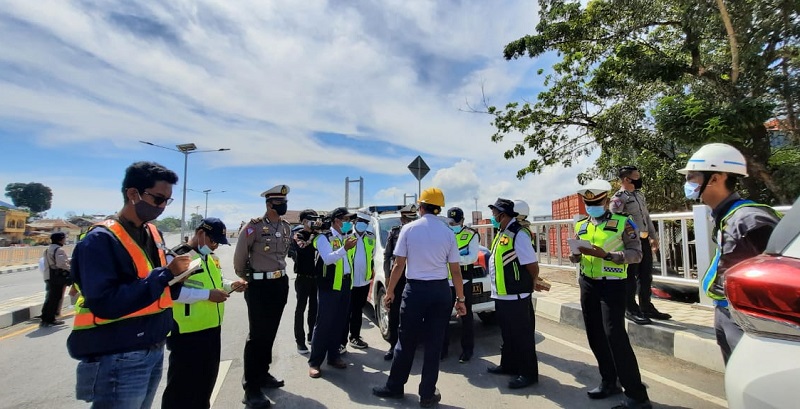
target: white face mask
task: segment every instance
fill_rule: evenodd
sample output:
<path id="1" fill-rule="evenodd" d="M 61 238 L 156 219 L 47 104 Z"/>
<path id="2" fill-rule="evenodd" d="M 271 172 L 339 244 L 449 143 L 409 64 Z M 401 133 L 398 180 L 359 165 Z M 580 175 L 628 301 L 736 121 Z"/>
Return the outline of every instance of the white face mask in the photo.
<path id="1" fill-rule="evenodd" d="M 700 184 L 692 182 L 687 181 L 684 186 L 685 197 L 690 200 L 697 200 L 700 198 L 700 194 L 699 187 L 700 189 Z"/>

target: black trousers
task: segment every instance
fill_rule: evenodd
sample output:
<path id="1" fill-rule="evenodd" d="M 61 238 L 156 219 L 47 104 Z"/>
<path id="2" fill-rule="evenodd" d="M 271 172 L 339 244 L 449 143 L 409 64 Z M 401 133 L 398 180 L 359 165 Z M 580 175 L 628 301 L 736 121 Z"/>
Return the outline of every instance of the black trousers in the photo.
<path id="1" fill-rule="evenodd" d="M 448 323 L 452 308 L 448 281 L 444 280 L 428 281 L 408 280 L 403 293 L 400 314 L 399 339 L 395 349 L 395 353 L 386 387 L 393 391 L 403 391 L 411 370 L 416 350 L 420 341 L 424 342 L 424 358 L 423 365 L 418 393 L 421 399 L 428 399 L 433 397 L 438 379 L 441 349 L 443 341 L 445 327 Z M 394 299 L 393 304 L 399 301 Z"/>
<path id="2" fill-rule="evenodd" d="M 636 264 L 630 264 L 627 269 L 626 300 L 626 309 L 630 312 L 650 311 L 655 309 L 651 300 L 651 289 L 653 278 L 653 253 L 648 239 L 641 239 L 643 257 L 640 263 Z M 637 306 L 636 297 L 638 293 L 639 302 Z"/>
<path id="3" fill-rule="evenodd" d="M 389 318 L 388 322 L 389 330 L 389 336 L 390 350 L 394 350 L 398 340 L 398 329 L 400 321 L 400 310 L 403 292 L 405 287 L 406 281 L 404 273 L 400 278 L 394 290 L 394 302 L 390 305 L 389 312 Z"/>
<path id="4" fill-rule="evenodd" d="M 221 326 L 196 332 L 184 334 L 173 333 L 167 339 L 167 347 L 170 351 L 167 384 L 162 397 L 162 409 L 208 409 L 210 405 L 210 400 L 218 373 L 221 353 Z"/>
<path id="5" fill-rule="evenodd" d="M 288 298 L 288 276 L 284 275 L 282 278 L 267 280 L 251 280 L 245 292 L 245 298 L 248 308 L 249 332 L 244 351 L 244 374 L 242 383 L 245 390 L 257 390 L 265 385 L 270 365 L 272 361 L 272 350 L 284 308 Z"/>
<path id="6" fill-rule="evenodd" d="M 464 290 L 465 306 L 467 311 L 466 315 L 460 317 L 462 325 L 461 347 L 463 353 L 472 354 L 474 351 L 474 315 L 472 309 L 472 286 L 471 281 L 467 281 L 464 285 Z M 448 352 L 449 348 L 450 334 L 449 324 L 445 326 L 445 334 L 442 352 L 443 354 Z M 455 304 L 456 297 L 455 288 L 451 286 L 450 288 L 451 294 L 451 305 Z"/>
<path id="7" fill-rule="evenodd" d="M 637 401 L 642 401 L 648 398 L 646 390 L 642 382 L 637 360 L 625 329 L 625 298 L 626 284 L 625 280 L 594 280 L 581 276 L 579 281 L 581 293 L 581 307 L 589 345 L 598 363 L 598 368 L 604 384 L 615 385 L 618 378 L 627 396 Z"/>
<path id="8" fill-rule="evenodd" d="M 46 295 L 41 314 L 41 321 L 47 323 L 53 322 L 59 314 L 61 304 L 68 278 L 60 275 L 61 274 L 53 274 L 52 278 L 46 281 Z"/>
<path id="9" fill-rule="evenodd" d="M 328 362 L 335 362 L 340 358 L 339 349 L 342 331 L 346 329 L 347 323 L 347 314 L 349 310 L 351 290 L 351 282 L 350 275 L 344 275 L 341 290 L 335 290 L 322 285 L 318 286 L 318 313 L 311 344 L 311 349 L 308 361 L 309 367 L 319 367 L 327 357 Z"/>
<path id="10" fill-rule="evenodd" d="M 347 324 L 344 329 L 342 339 L 341 345 L 345 345 L 348 340 L 348 331 L 351 338 L 359 338 L 362 325 L 362 315 L 363 309 L 367 301 L 370 286 L 369 284 L 361 287 L 353 287 L 351 291 L 349 307 Z"/>
<path id="11" fill-rule="evenodd" d="M 317 281 L 315 277 L 309 276 L 297 275 L 294 286 L 297 299 L 294 321 L 294 331 L 295 339 L 297 344 L 304 344 L 306 341 L 311 342 L 313 331 L 315 325 L 318 305 L 317 304 Z M 306 306 L 308 306 L 308 311 L 307 320 L 308 330 L 307 339 L 304 327 L 304 317 Z"/>
<path id="12" fill-rule="evenodd" d="M 495 299 L 495 308 L 497 320 L 501 330 L 502 340 L 500 365 L 510 373 L 538 379 L 538 359 L 535 347 L 535 322 L 532 313 L 532 301 L 530 297 L 520 299 L 512 300 Z"/>

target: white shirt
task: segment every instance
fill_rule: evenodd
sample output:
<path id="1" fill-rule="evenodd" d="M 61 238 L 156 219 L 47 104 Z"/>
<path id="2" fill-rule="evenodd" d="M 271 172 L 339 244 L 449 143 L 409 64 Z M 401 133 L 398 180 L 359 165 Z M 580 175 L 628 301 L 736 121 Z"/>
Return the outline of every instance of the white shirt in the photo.
<path id="1" fill-rule="evenodd" d="M 347 258 L 347 252 L 344 247 L 345 237 L 340 234 L 336 229 L 331 229 L 332 236 L 340 239 L 341 245 L 338 249 L 333 250 L 327 236 L 322 233 L 317 240 L 317 250 L 325 265 L 335 264 L 339 260 L 344 258 L 343 267 L 343 274 L 348 276 L 351 272 L 351 268 L 349 260 Z"/>
<path id="2" fill-rule="evenodd" d="M 369 285 L 371 280 L 366 280 L 366 273 L 367 269 L 366 260 L 367 258 L 365 254 L 364 238 L 368 233 L 359 234 L 357 232 L 355 236 L 358 240 L 356 244 L 356 250 L 354 254 L 353 267 L 353 287 L 360 287 Z M 372 256 L 374 260 L 375 250 L 373 246 L 373 252 Z"/>
<path id="3" fill-rule="evenodd" d="M 448 263 L 458 263 L 460 259 L 458 247 L 452 230 L 436 216 L 427 213 L 424 216 L 402 227 L 394 252 L 395 257 L 407 257 L 406 279 L 421 280 L 439 280 L 448 278 Z"/>
<path id="4" fill-rule="evenodd" d="M 173 301 L 186 304 L 192 304 L 201 301 L 206 301 L 209 299 L 210 291 L 209 289 L 196 288 L 192 288 L 185 286 L 183 286 L 180 291 L 178 298 Z M 227 292 L 232 291 L 231 285 L 234 281 L 222 278 L 223 290 Z M 207 258 L 204 258 L 204 264 L 207 262 Z"/>
<path id="5" fill-rule="evenodd" d="M 523 232 L 519 237 L 514 236 L 514 248 L 518 261 L 523 268 L 520 274 L 528 274 L 527 270 L 523 267 L 529 264 L 538 262 L 535 250 L 534 251 L 530 237 Z M 493 246 L 490 258 L 487 262 L 489 269 L 489 275 L 492 294 L 491 298 L 505 300 L 515 300 L 521 298 L 528 298 L 531 293 L 521 294 L 498 295 L 496 285 L 496 275 L 494 259 L 494 253 L 495 249 Z M 498 232 L 498 235 L 507 230 L 512 224 L 517 223 L 516 220 L 512 220 L 505 229 Z"/>
<path id="6" fill-rule="evenodd" d="M 468 254 L 464 255 L 460 255 L 460 260 L 459 262 L 460 266 L 466 266 L 474 264 L 478 260 L 480 249 L 479 247 L 480 245 L 478 241 L 478 235 L 479 234 L 475 233 L 468 244 L 467 251 L 468 249 Z M 462 230 L 454 234 L 454 237 L 459 235 L 463 233 L 465 227 L 462 227 Z M 471 280 L 466 279 L 462 279 L 463 283 L 469 282 Z M 451 287 L 453 286 L 452 280 L 448 280 Z"/>

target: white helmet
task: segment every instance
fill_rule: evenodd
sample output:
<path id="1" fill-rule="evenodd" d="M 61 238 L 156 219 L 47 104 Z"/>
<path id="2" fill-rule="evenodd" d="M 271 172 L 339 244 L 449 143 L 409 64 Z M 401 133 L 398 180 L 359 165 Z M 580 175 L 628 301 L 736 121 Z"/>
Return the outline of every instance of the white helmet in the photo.
<path id="1" fill-rule="evenodd" d="M 586 200 L 591 201 L 598 201 L 606 197 L 608 193 L 612 188 L 611 184 L 608 181 L 600 179 L 596 179 L 589 182 L 577 190 L 577 193 L 581 196 Z"/>
<path id="2" fill-rule="evenodd" d="M 748 176 L 746 162 L 744 157 L 739 150 L 729 145 L 721 143 L 711 143 L 703 146 L 692 155 L 685 168 L 677 171 L 684 175 L 692 171 L 700 172 L 705 171 L 731 173 L 744 176 Z"/>
<path id="3" fill-rule="evenodd" d="M 367 222 L 369 222 L 371 219 L 370 214 L 365 211 L 357 211 L 356 213 L 356 217 L 357 219 L 361 219 Z"/>
<path id="4" fill-rule="evenodd" d="M 514 209 L 518 214 L 517 218 L 522 220 L 528 217 L 530 212 L 529 205 L 525 201 L 521 200 L 514 200 Z"/>

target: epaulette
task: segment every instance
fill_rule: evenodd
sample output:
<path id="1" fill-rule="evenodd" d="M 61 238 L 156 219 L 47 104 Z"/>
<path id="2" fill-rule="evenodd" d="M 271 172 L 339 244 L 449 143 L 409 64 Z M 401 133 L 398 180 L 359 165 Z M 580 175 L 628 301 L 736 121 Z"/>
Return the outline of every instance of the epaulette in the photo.
<path id="1" fill-rule="evenodd" d="M 464 226 L 463 229 L 464 230 L 468 230 L 476 234 L 479 233 L 476 230 L 468 226 Z"/>
<path id="2" fill-rule="evenodd" d="M 255 218 L 251 219 L 250 224 L 257 224 L 263 221 L 263 217 L 257 217 L 259 218 Z"/>
<path id="3" fill-rule="evenodd" d="M 582 222 L 583 221 L 589 219 L 589 216 L 587 215 L 582 215 L 576 219 L 575 222 L 576 223 Z"/>

